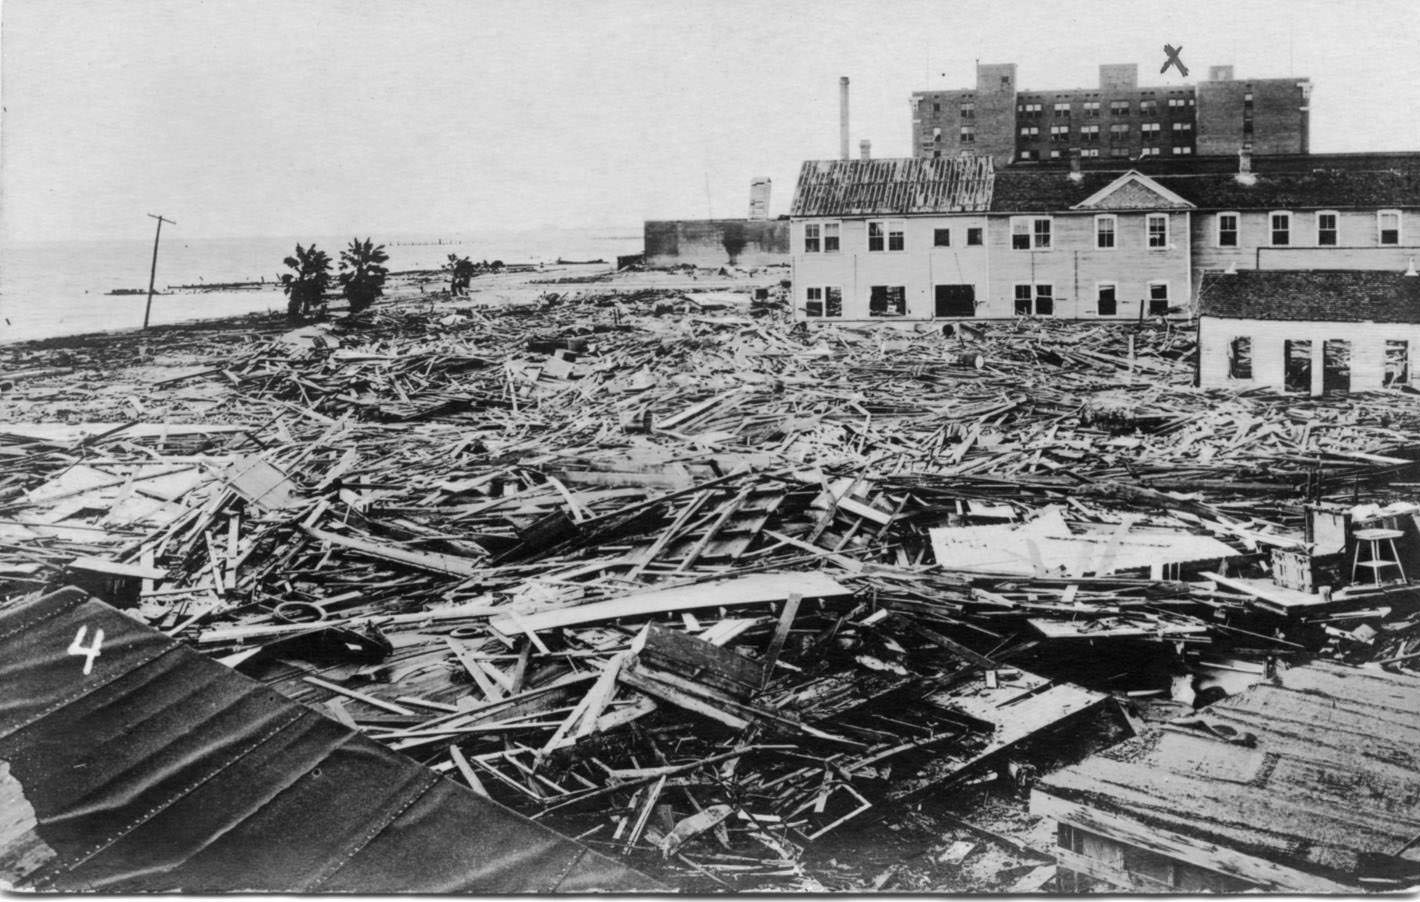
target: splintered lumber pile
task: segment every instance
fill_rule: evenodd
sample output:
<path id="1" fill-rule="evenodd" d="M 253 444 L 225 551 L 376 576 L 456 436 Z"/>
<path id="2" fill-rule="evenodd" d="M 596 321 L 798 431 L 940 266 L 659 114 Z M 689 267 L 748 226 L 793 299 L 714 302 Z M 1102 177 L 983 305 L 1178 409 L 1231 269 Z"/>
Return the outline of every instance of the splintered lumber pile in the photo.
<path id="1" fill-rule="evenodd" d="M 822 838 L 887 816 L 910 797 L 997 767 L 1021 742 L 1139 682 L 1142 668 L 1097 652 L 1105 644 L 1172 658 L 1201 649 L 1258 657 L 1305 653 L 1305 642 L 1214 568 L 1259 566 L 1269 550 L 1299 545 L 1302 500 L 1326 492 L 1379 497 L 1420 447 L 1420 402 L 1401 391 L 1319 399 L 1192 389 L 1193 336 L 1168 328 L 1024 321 L 961 326 L 950 336 L 829 325 L 812 330 L 677 292 L 645 289 L 546 296 L 537 304 L 397 309 L 199 348 L 188 335 L 168 355 L 177 374 L 149 362 L 124 370 L 108 351 L 56 361 L 31 350 L 0 363 L 14 378 L 3 410 L 72 399 L 63 379 L 103 382 L 119 406 L 108 417 L 0 424 L 0 589 L 7 599 L 73 582 L 278 689 L 499 800 L 588 842 L 717 886 L 813 885 L 804 851 Z M 1149 542 L 1207 549 L 1154 566 L 1140 557 Z M 1395 662 L 1412 660 L 1409 631 L 1377 638 Z M 1008 542 L 1010 567 L 969 550 Z M 954 529 L 953 555 L 935 552 L 931 533 Z"/>

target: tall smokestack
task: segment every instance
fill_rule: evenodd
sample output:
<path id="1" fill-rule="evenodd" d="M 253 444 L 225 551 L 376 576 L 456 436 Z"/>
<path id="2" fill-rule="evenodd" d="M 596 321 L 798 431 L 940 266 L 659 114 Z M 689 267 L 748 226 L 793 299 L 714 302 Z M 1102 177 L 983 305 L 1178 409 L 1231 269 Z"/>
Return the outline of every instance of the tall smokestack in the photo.
<path id="1" fill-rule="evenodd" d="M 845 160 L 850 159 L 849 120 L 849 80 L 848 76 L 841 76 L 840 81 L 840 159 Z"/>

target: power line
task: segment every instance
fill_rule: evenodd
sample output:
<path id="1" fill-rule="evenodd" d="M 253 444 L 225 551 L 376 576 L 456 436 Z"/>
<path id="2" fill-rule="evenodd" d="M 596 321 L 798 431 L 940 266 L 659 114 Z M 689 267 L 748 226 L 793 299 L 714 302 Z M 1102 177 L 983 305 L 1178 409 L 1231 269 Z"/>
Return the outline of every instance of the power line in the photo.
<path id="1" fill-rule="evenodd" d="M 166 219 L 163 215 L 145 214 L 157 221 L 154 246 L 150 274 L 150 281 L 143 325 L 144 331 L 148 328 L 151 309 L 151 303 L 154 291 L 154 286 L 157 256 L 162 223 L 166 222 L 175 225 L 175 221 Z"/>

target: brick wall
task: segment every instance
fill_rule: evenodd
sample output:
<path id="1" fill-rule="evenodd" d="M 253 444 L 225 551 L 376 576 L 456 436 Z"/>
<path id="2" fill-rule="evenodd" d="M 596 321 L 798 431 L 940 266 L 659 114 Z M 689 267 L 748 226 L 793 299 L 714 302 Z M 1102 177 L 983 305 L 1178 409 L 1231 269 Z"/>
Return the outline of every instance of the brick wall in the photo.
<path id="1" fill-rule="evenodd" d="M 1245 142 L 1251 142 L 1254 154 L 1287 154 L 1308 152 L 1309 113 L 1307 109 L 1309 88 L 1302 86 L 1306 79 L 1263 79 L 1259 80 L 1209 81 L 1197 84 L 1197 154 L 1235 155 Z M 1248 92 L 1253 95 L 1252 111 L 1253 131 L 1249 137 L 1244 131 L 1245 96 Z"/>
<path id="2" fill-rule="evenodd" d="M 712 220 L 646 221 L 644 225 L 644 250 L 648 266 L 667 266 L 686 263 L 697 266 L 715 267 L 733 264 L 747 267 L 789 263 L 789 221 L 783 220 L 723 219 Z M 735 259 L 731 260 L 731 248 L 738 248 Z"/>

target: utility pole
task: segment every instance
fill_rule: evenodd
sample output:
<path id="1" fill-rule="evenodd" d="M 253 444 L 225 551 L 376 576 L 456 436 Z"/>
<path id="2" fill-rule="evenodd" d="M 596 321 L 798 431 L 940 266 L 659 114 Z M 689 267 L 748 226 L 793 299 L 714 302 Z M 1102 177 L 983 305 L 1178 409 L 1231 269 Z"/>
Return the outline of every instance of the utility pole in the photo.
<path id="1" fill-rule="evenodd" d="M 154 291 L 154 286 L 157 256 L 162 223 L 167 222 L 176 226 L 175 221 L 165 219 L 162 215 L 146 214 L 151 218 L 157 219 L 157 224 L 150 276 L 150 281 L 143 325 L 144 331 L 148 328 L 151 309 L 151 303 Z"/>

